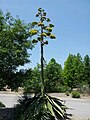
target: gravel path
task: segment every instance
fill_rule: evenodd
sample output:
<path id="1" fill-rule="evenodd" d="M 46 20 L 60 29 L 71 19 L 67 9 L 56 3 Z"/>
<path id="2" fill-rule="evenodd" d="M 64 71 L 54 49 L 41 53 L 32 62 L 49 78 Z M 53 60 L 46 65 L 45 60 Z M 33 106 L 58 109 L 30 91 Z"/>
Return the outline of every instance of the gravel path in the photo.
<path id="1" fill-rule="evenodd" d="M 72 115 L 71 119 L 74 120 L 90 120 L 90 97 L 85 97 L 78 99 L 71 98 L 70 96 L 68 97 L 63 94 L 57 93 L 53 93 L 49 95 L 54 96 L 61 98 L 59 99 L 61 99 L 65 101 L 65 104 L 71 109 L 67 109 L 67 113 L 69 114 L 73 114 Z M 17 102 L 18 98 L 20 98 L 20 95 L 18 94 L 7 94 L 3 93 L 5 94 L 0 93 L 0 101 L 4 103 L 5 104 L 7 108 L 10 108 L 15 107 L 13 106 L 18 103 Z"/>

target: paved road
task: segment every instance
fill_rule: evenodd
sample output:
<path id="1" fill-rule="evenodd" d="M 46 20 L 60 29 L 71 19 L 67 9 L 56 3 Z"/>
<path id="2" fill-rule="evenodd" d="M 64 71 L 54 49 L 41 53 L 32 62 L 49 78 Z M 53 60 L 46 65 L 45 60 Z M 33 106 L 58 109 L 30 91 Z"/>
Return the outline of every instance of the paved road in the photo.
<path id="1" fill-rule="evenodd" d="M 77 99 L 65 97 L 61 97 L 61 99 L 67 101 L 65 103 L 70 109 L 67 110 L 68 115 L 69 113 L 74 115 L 74 120 L 78 120 L 75 118 L 79 118 L 77 119 L 82 120 L 81 118 L 83 118 L 83 120 L 89 120 L 90 120 L 90 99 L 89 98 L 85 98 Z M 16 94 L 1 94 L 0 92 L 0 101 L 4 103 L 6 106 L 7 107 L 9 108 L 14 107 L 15 103 L 16 105 L 17 103 L 18 98 L 20 98 L 20 95 Z"/>
<path id="2" fill-rule="evenodd" d="M 70 98 L 66 98 L 66 104 L 70 109 L 67 110 L 68 113 L 74 115 L 74 117 L 77 117 L 75 118 L 80 117 L 77 119 L 82 118 L 84 119 L 82 120 L 90 120 L 90 99 L 76 99 Z M 64 97 L 64 99 L 65 99 L 65 98 Z"/>
<path id="3" fill-rule="evenodd" d="M 72 98 L 69 96 L 67 98 L 67 95 L 66 97 L 64 93 L 64 95 L 59 93 L 53 93 L 50 95 L 58 97 L 61 99 L 67 101 L 65 103 L 68 108 L 69 108 L 71 109 L 67 109 L 67 113 L 70 114 L 74 115 L 72 116 L 72 120 L 90 120 L 90 96 L 86 97 L 83 97 L 83 95 L 80 99 Z"/>
<path id="4" fill-rule="evenodd" d="M 19 95 L 17 94 L 0 94 L 0 101 L 4 103 L 7 108 L 15 107 L 14 106 L 16 103 L 17 105 L 17 99 L 18 101 Z"/>

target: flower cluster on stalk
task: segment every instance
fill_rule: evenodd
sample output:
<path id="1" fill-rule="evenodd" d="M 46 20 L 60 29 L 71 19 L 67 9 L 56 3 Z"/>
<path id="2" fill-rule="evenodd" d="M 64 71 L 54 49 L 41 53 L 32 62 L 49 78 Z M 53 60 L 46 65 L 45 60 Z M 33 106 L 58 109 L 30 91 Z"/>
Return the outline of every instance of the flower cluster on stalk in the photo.
<path id="1" fill-rule="evenodd" d="M 49 24 L 50 20 L 50 19 L 46 17 L 46 13 L 41 7 L 40 9 L 39 7 L 38 12 L 36 15 L 37 18 L 38 16 L 39 20 L 37 23 L 36 21 L 32 22 L 32 29 L 30 31 L 30 35 L 35 39 L 32 39 L 32 43 L 36 44 L 36 43 L 40 42 L 41 44 L 46 45 L 48 44 L 48 39 L 47 41 L 48 38 L 53 39 L 55 39 L 56 38 L 54 34 L 52 34 L 52 32 L 54 25 L 53 24 Z"/>

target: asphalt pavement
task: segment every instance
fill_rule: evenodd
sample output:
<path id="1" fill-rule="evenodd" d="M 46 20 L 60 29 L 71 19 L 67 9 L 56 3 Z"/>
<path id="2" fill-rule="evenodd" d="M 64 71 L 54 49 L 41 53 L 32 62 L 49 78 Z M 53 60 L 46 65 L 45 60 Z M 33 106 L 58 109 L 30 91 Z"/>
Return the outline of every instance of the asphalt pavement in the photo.
<path id="1" fill-rule="evenodd" d="M 90 97 L 84 98 L 76 99 L 69 97 L 67 97 L 63 96 L 65 97 L 60 97 L 60 99 L 64 100 L 66 105 L 66 107 L 67 105 L 69 109 L 67 109 L 67 113 L 70 114 L 72 114 L 73 120 L 79 120 L 77 119 L 82 120 L 90 120 Z M 0 94 L 0 101 L 4 103 L 7 108 L 11 108 L 15 106 L 18 102 L 18 98 L 19 99 L 21 95 L 19 94 L 11 94 L 7 93 L 9 94 L 3 93 L 5 94 L 1 93 Z"/>

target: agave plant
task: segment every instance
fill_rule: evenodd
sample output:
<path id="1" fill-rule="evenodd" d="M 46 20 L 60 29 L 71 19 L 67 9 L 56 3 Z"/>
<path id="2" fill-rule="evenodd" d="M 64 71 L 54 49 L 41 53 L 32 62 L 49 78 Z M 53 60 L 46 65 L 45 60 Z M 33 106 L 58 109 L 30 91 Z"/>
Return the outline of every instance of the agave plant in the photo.
<path id="1" fill-rule="evenodd" d="M 41 92 L 34 95 L 34 97 L 23 96 L 21 100 L 20 98 L 20 104 L 17 105 L 16 110 L 16 119 L 19 120 L 61 120 L 65 119 L 66 115 L 66 107 L 63 102 L 63 101 L 57 98 L 52 97 L 45 93 L 44 86 L 44 73 L 43 66 L 44 68 L 43 61 L 44 60 L 43 53 L 43 49 L 44 45 L 47 45 L 48 43 L 49 42 L 45 40 L 48 38 L 53 39 L 55 39 L 55 35 L 52 34 L 52 28 L 55 26 L 52 24 L 44 24 L 50 22 L 50 19 L 46 17 L 46 13 L 41 7 L 40 9 L 39 7 L 37 15 L 35 16 L 39 18 L 39 22 L 32 22 L 32 25 L 34 29 L 30 31 L 31 35 L 34 36 L 34 39 L 31 41 L 36 44 L 36 43 L 40 42 L 41 48 Z M 37 34 L 37 38 L 35 38 L 36 36 Z"/>
<path id="2" fill-rule="evenodd" d="M 63 101 L 57 98 L 52 97 L 47 94 L 44 94 L 43 97 L 41 93 L 38 93 L 37 95 L 36 93 L 34 97 L 23 96 L 22 99 L 21 98 L 19 102 L 21 103 L 18 106 L 17 104 L 16 111 L 18 113 L 16 117 L 17 120 L 64 120 L 66 117 L 65 110 L 66 112 L 66 107 L 63 102 Z"/>

